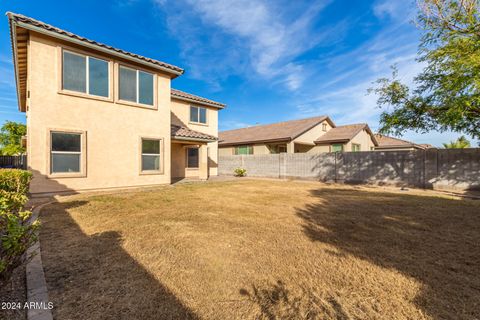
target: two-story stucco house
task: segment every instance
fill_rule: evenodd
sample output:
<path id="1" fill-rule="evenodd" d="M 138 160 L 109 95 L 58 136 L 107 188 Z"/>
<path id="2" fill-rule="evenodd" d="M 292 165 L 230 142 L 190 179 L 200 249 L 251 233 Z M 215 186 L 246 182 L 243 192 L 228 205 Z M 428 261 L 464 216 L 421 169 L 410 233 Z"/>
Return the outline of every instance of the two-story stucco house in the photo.
<path id="1" fill-rule="evenodd" d="M 93 41 L 19 14 L 7 13 L 10 25 L 19 109 L 26 114 L 28 167 L 34 174 L 30 191 L 35 193 L 146 186 L 171 183 L 172 179 L 186 177 L 196 177 L 204 179 L 217 174 L 218 111 L 226 105 L 170 88 L 171 81 L 183 73 L 183 69 L 173 65 L 118 49 Z"/>
<path id="2" fill-rule="evenodd" d="M 372 151 L 378 144 L 375 137 L 367 124 L 356 124 L 340 126 L 336 126 L 332 120 L 327 116 L 316 117 L 294 120 L 225 131 L 219 132 L 219 155 L 255 154 L 290 153 L 312 153 L 346 151 Z"/>

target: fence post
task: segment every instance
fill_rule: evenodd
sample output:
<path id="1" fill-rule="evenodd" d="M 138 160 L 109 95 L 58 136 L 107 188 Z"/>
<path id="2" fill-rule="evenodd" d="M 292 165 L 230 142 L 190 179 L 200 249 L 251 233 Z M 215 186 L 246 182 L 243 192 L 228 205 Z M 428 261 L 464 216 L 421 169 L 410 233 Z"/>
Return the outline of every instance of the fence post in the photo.
<path id="1" fill-rule="evenodd" d="M 337 156 L 338 152 L 335 152 L 334 155 L 335 155 L 334 158 L 334 182 L 337 183 Z"/>

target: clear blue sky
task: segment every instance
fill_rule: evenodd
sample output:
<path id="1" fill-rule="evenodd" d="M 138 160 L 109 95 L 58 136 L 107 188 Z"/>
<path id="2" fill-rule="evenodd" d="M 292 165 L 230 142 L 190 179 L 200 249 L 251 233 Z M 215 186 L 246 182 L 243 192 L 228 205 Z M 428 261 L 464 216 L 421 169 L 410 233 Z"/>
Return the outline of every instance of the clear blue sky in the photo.
<path id="1" fill-rule="evenodd" d="M 419 34 L 412 22 L 415 10 L 414 3 L 407 0 L 352 1 L 346 0 L 329 1 L 251 0 L 239 1 L 217 0 L 143 0 L 23 1 L 3 0 L 0 4 L 1 12 L 11 11 L 29 16 L 94 40 L 129 51 L 177 65 L 186 69 L 186 73 L 172 82 L 173 87 L 226 103 L 228 108 L 220 112 L 220 130 L 327 114 L 338 124 L 366 122 L 376 131 L 381 110 L 377 108 L 375 96 L 366 94 L 375 79 L 390 74 L 390 65 L 397 64 L 401 77 L 408 82 L 423 67 L 415 62 Z M 6 120 L 25 121 L 25 116 L 17 111 L 11 49 L 7 17 L 0 22 L 0 124 Z M 419 143 L 429 143 L 439 146 L 443 142 L 455 139 L 459 134 L 433 132 L 425 135 L 409 132 L 403 137 Z"/>

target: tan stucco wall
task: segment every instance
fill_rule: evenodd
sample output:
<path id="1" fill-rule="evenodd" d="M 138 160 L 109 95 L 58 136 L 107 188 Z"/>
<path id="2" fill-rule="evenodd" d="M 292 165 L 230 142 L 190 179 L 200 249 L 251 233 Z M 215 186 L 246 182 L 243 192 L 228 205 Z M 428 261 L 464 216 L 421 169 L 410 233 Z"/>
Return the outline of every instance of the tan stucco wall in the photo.
<path id="1" fill-rule="evenodd" d="M 270 154 L 270 150 L 268 149 L 267 145 L 263 144 L 257 144 L 253 145 L 253 154 L 255 155 L 266 154 Z M 224 156 L 230 155 L 234 155 L 234 151 L 235 147 L 230 146 L 228 147 L 219 147 L 218 152 L 219 155 Z"/>
<path id="2" fill-rule="evenodd" d="M 329 123 L 326 120 L 314 127 L 309 130 L 292 141 L 296 143 L 313 144 L 315 140 L 327 132 L 332 128 Z M 322 128 L 324 122 L 327 126 L 327 131 L 323 131 Z"/>
<path id="3" fill-rule="evenodd" d="M 315 146 L 309 150 L 308 151 L 307 153 L 317 153 L 330 152 L 330 145 L 317 145 Z"/>
<path id="4" fill-rule="evenodd" d="M 34 178 L 31 184 L 31 193 L 46 192 L 149 185 L 170 183 L 170 77 L 157 73 L 157 102 L 158 110 L 154 110 L 124 105 L 109 101 L 103 101 L 66 95 L 57 93 L 61 75 L 58 49 L 56 43 L 42 37 L 31 35 L 29 43 L 29 56 L 28 89 L 31 95 L 27 102 L 28 108 L 27 116 L 28 134 L 28 166 L 34 173 Z M 49 157 L 48 142 L 48 129 L 77 130 L 86 132 L 86 177 L 48 178 L 49 170 L 47 166 Z M 140 137 L 163 138 L 163 174 L 140 175 Z"/>
<path id="5" fill-rule="evenodd" d="M 344 148 L 345 151 L 352 151 L 352 143 L 360 144 L 361 151 L 371 151 L 371 147 L 375 147 L 371 137 L 366 130 L 363 130 L 360 132 L 353 138 L 348 142 Z"/>
<path id="6" fill-rule="evenodd" d="M 234 151 L 233 147 L 219 147 L 218 150 L 218 155 L 221 156 L 226 156 L 235 154 L 232 152 Z"/>
<path id="7" fill-rule="evenodd" d="M 270 154 L 270 150 L 268 148 L 265 144 L 256 144 L 258 145 L 253 145 L 253 154 L 257 155 L 264 154 Z"/>
<path id="8" fill-rule="evenodd" d="M 311 149 L 315 147 L 316 146 L 301 144 L 295 144 L 294 148 L 294 152 L 297 153 L 308 153 Z"/>
<path id="9" fill-rule="evenodd" d="M 207 109 L 207 125 L 192 123 L 189 121 L 190 117 L 190 103 L 172 98 L 171 103 L 171 110 L 172 124 L 180 125 L 188 127 L 193 130 L 218 137 L 218 109 L 198 105 Z M 208 155 L 209 175 L 217 175 L 218 161 L 218 142 L 208 143 Z"/>

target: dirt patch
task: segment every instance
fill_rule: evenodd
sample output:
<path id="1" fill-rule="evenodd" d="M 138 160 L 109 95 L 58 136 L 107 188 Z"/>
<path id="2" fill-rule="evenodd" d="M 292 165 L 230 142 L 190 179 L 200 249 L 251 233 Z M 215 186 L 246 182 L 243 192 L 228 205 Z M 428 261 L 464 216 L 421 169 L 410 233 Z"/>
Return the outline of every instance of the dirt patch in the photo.
<path id="1" fill-rule="evenodd" d="M 26 301 L 26 282 L 25 265 L 21 265 L 15 269 L 12 275 L 11 281 L 5 286 L 1 288 L 0 293 L 0 319 L 17 320 L 26 320 L 26 309 L 23 309 L 24 304 Z M 20 304 L 21 308 L 19 309 L 10 309 L 10 307 L 6 306 L 5 303 L 11 303 Z"/>

